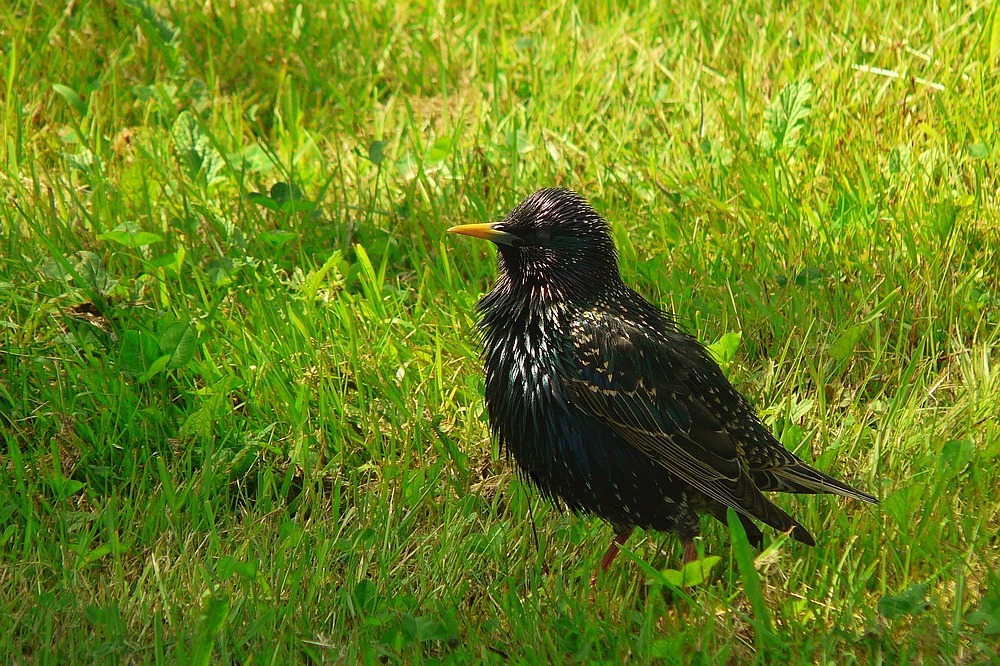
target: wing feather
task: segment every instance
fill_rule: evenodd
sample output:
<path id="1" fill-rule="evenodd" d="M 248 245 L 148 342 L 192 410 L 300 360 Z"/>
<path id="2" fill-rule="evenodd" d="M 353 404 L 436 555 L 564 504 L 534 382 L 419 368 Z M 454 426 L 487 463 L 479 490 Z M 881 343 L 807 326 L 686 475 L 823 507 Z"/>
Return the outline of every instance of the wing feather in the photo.
<path id="1" fill-rule="evenodd" d="M 723 422 L 692 388 L 692 383 L 704 380 L 704 351 L 694 339 L 678 333 L 680 345 L 663 343 L 622 319 L 591 312 L 574 321 L 572 330 L 575 350 L 575 366 L 566 369 L 562 380 L 571 402 L 586 413 L 611 427 L 620 437 L 708 498 L 780 529 L 796 529 L 795 537 L 810 541 L 808 534 L 797 522 L 770 502 L 756 486 L 740 445 L 729 435 Z"/>

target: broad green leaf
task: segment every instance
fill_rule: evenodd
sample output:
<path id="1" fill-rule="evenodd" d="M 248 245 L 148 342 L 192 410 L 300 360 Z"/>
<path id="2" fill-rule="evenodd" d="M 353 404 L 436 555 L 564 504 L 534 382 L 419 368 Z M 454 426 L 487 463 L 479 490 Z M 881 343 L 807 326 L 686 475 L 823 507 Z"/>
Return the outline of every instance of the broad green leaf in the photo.
<path id="1" fill-rule="evenodd" d="M 802 269 L 800 272 L 796 274 L 794 281 L 796 285 L 801 287 L 811 283 L 828 277 L 828 273 L 822 269 L 814 266 Z"/>
<path id="2" fill-rule="evenodd" d="M 118 367 L 123 374 L 137 377 L 146 373 L 152 364 L 160 355 L 159 345 L 152 335 L 146 332 L 137 330 L 126 330 L 122 336 L 119 350 Z"/>
<path id="3" fill-rule="evenodd" d="M 866 327 L 855 325 L 846 330 L 834 343 L 829 350 L 831 357 L 839 363 L 844 361 L 850 357 L 861 338 Z"/>
<path id="4" fill-rule="evenodd" d="M 939 463 L 942 468 L 949 467 L 953 468 L 955 473 L 961 472 L 972 460 L 975 456 L 976 452 L 976 447 L 970 439 L 964 439 L 960 440 L 949 440 L 942 448 L 941 454 L 939 458 Z"/>
<path id="5" fill-rule="evenodd" d="M 680 570 L 668 569 L 660 571 L 662 582 L 673 588 L 684 587 L 694 587 L 702 584 L 709 579 L 711 571 L 722 559 L 718 556 L 710 556 L 684 564 Z"/>
<path id="6" fill-rule="evenodd" d="M 69 269 L 67 260 L 61 257 L 58 259 L 50 257 L 41 265 L 41 272 L 48 277 L 61 281 L 73 277 Z"/>
<path id="7" fill-rule="evenodd" d="M 149 366 L 145 373 L 139 376 L 139 382 L 147 382 L 154 376 L 163 371 L 166 367 L 170 360 L 170 355 L 165 354 L 156 358 Z"/>
<path id="8" fill-rule="evenodd" d="M 160 256 L 150 262 L 151 265 L 158 268 L 165 268 L 176 274 L 180 274 L 186 253 L 184 247 L 179 247 L 177 251 Z"/>
<path id="9" fill-rule="evenodd" d="M 419 163 L 412 154 L 408 153 L 394 164 L 400 176 L 406 181 L 412 180 L 418 176 L 419 172 Z"/>
<path id="10" fill-rule="evenodd" d="M 251 192 L 246 195 L 249 200 L 254 203 L 270 210 L 275 211 L 281 210 L 280 204 L 267 195 L 259 192 Z"/>
<path id="11" fill-rule="evenodd" d="M 217 258 L 210 262 L 207 274 L 212 283 L 216 285 L 224 285 L 229 283 L 238 270 L 235 264 L 231 258 L 223 256 Z"/>
<path id="12" fill-rule="evenodd" d="M 378 140 L 373 142 L 369 145 L 368 152 L 368 159 L 376 165 L 380 165 L 384 158 L 384 152 L 387 142 Z"/>
<path id="13" fill-rule="evenodd" d="M 134 8 L 144 24 L 148 27 L 154 28 L 154 30 L 150 30 L 148 34 L 159 39 L 163 45 L 167 45 L 171 44 L 177 36 L 179 32 L 177 28 L 168 20 L 159 14 L 152 5 L 144 0 L 126 0 L 125 5 Z"/>
<path id="14" fill-rule="evenodd" d="M 968 617 L 969 624 L 983 625 L 982 632 L 988 636 L 993 636 L 1000 635 L 1000 594 L 988 592 L 981 600 L 976 611 L 972 612 Z"/>
<path id="15" fill-rule="evenodd" d="M 225 166 L 225 162 L 222 156 L 215 147 L 210 137 L 205 134 L 197 118 L 192 112 L 185 110 L 179 114 L 171 129 L 171 134 L 178 157 L 188 175 L 192 179 L 203 179 L 204 183 L 210 185 L 221 180 L 221 171 Z"/>
<path id="16" fill-rule="evenodd" d="M 914 583 L 897 594 L 884 595 L 878 602 L 878 610 L 885 617 L 890 620 L 896 619 L 908 615 L 916 615 L 931 607 L 927 595 L 930 586 L 926 583 Z"/>
<path id="17" fill-rule="evenodd" d="M 975 159 L 985 159 L 989 157 L 991 153 L 990 148 L 986 145 L 982 143 L 978 143 L 968 146 L 968 154 Z M 1000 7 L 1000 3 L 996 3 L 998 7 Z"/>
<path id="18" fill-rule="evenodd" d="M 787 449 L 791 451 L 795 451 L 805 438 L 805 431 L 799 426 L 794 423 L 789 423 L 782 429 L 780 438 L 781 444 Z"/>
<path id="19" fill-rule="evenodd" d="M 282 230 L 272 230 L 263 232 L 258 235 L 258 239 L 278 249 L 279 249 L 299 236 L 293 232 Z"/>
<path id="20" fill-rule="evenodd" d="M 256 562 L 245 562 L 237 559 L 229 555 L 224 555 L 219 560 L 216 568 L 217 574 L 222 581 L 228 580 L 235 574 L 247 580 L 255 580 L 258 570 Z"/>
<path id="21" fill-rule="evenodd" d="M 354 588 L 351 600 L 353 608 L 351 609 L 354 614 L 361 616 L 373 614 L 377 609 L 380 603 L 380 597 L 376 585 L 370 580 L 366 578 L 358 582 Z"/>
<path id="22" fill-rule="evenodd" d="M 527 139 L 527 134 L 520 130 L 508 132 L 506 136 L 506 144 L 508 148 L 512 149 L 519 155 L 524 155 L 534 150 L 534 145 Z"/>
<path id="23" fill-rule="evenodd" d="M 729 365 L 734 359 L 741 340 L 741 331 L 724 333 L 715 343 L 707 345 L 707 349 L 719 364 L 724 367 Z"/>
<path id="24" fill-rule="evenodd" d="M 110 276 L 104 268 L 102 259 L 93 252 L 84 250 L 77 253 L 75 262 L 76 276 L 85 286 L 104 296 L 109 295 L 118 282 Z"/>
<path id="25" fill-rule="evenodd" d="M 280 204 L 280 210 L 286 213 L 290 213 L 314 210 L 317 206 L 316 202 L 303 199 L 290 199 Z"/>
<path id="26" fill-rule="evenodd" d="M 49 481 L 54 492 L 59 499 L 65 499 L 75 494 L 84 488 L 84 483 L 74 479 L 63 477 L 60 473 L 50 477 Z"/>
<path id="27" fill-rule="evenodd" d="M 172 369 L 183 367 L 193 359 L 198 347 L 198 341 L 196 332 L 190 324 L 183 322 L 174 322 L 167 327 L 159 337 L 159 346 L 162 352 L 170 357 L 166 367 Z"/>
<path id="28" fill-rule="evenodd" d="M 425 159 L 425 167 L 429 170 L 434 170 L 442 167 L 453 150 L 453 141 L 451 136 L 445 136 L 437 139 L 426 154 Z"/>
<path id="29" fill-rule="evenodd" d="M 759 137 L 760 146 L 766 151 L 773 152 L 783 148 L 793 149 L 799 145 L 801 134 L 806 124 L 806 120 L 811 110 L 810 101 L 812 87 L 810 81 L 790 82 L 771 101 L 764 113 L 764 128 Z"/>
<path id="30" fill-rule="evenodd" d="M 114 230 L 98 235 L 97 240 L 110 241 L 128 247 L 137 248 L 149 245 L 160 241 L 161 237 L 157 234 L 144 231 L 133 222 L 128 222 L 117 225 Z"/>
<path id="31" fill-rule="evenodd" d="M 911 524 L 917 507 L 920 505 L 921 499 L 928 490 L 926 486 L 918 482 L 895 491 L 883 500 L 881 504 L 884 511 L 901 527 L 906 527 Z"/>
<path id="32" fill-rule="evenodd" d="M 269 195 L 275 202 L 282 203 L 292 200 L 300 200 L 304 199 L 303 193 L 299 187 L 293 183 L 287 183 L 282 181 L 278 181 L 272 185 L 269 191 Z"/>
<path id="33" fill-rule="evenodd" d="M 278 204 L 278 209 L 284 212 L 294 212 L 310 210 L 314 209 L 316 206 L 315 202 L 310 201 L 305 198 L 300 188 L 293 183 L 287 183 L 279 181 L 272 186 L 270 190 L 270 198 Z"/>
<path id="34" fill-rule="evenodd" d="M 404 615 L 402 619 L 408 633 L 420 642 L 437 641 L 447 641 L 453 639 L 457 635 L 445 623 L 433 617 Z"/>
<path id="35" fill-rule="evenodd" d="M 242 170 L 262 173 L 273 170 L 276 166 L 270 154 L 257 144 L 254 144 L 246 146 L 237 152 L 230 154 L 230 160 L 234 165 L 234 167 Z"/>
<path id="36" fill-rule="evenodd" d="M 98 561 L 111 553 L 112 549 L 110 544 L 103 544 L 89 552 L 85 557 L 78 561 L 77 565 L 77 569 L 81 570 Z"/>

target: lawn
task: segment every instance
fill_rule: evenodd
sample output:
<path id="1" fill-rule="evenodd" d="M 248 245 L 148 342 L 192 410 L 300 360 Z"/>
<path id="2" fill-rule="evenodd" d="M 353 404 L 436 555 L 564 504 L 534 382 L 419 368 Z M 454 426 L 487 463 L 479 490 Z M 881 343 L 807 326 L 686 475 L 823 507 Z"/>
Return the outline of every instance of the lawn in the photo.
<path id="1" fill-rule="evenodd" d="M 1000 204 L 1000 11 L 998 3 L 832 2 L 553 3 L 542 11 L 526 3 L 97 1 L 13 2 L 0 6 L 0 435 L 0 663 L 316 663 L 981 663 L 1000 659 Z M 588 581 L 613 532 L 599 520 L 567 514 L 521 481 L 488 435 L 474 306 L 496 274 L 490 245 L 446 234 L 449 225 L 496 220 L 537 187 L 555 185 L 581 192 L 611 222 L 625 280 L 716 350 L 726 371 L 786 446 L 821 469 L 881 498 L 876 507 L 830 496 L 776 498 L 818 538 L 812 549 L 767 530 L 764 552 L 748 554 L 738 534 L 707 521 L 699 549 L 718 560 L 706 580 L 677 586 L 681 545 L 670 535 L 642 531 L 592 590 Z"/>

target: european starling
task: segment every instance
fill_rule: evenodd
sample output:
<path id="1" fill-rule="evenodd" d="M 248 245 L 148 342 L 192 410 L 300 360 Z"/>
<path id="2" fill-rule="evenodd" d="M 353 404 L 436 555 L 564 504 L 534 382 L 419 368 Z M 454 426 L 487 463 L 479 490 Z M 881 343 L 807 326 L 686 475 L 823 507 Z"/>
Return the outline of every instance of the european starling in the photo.
<path id="1" fill-rule="evenodd" d="M 803 544 L 815 545 L 807 529 L 764 496 L 761 491 L 838 494 L 875 504 L 875 498 L 814 469 L 783 447 L 760 420 L 750 402 L 733 387 L 703 346 L 679 327 L 671 315 L 654 306 L 622 282 L 607 222 L 578 194 L 562 189 L 541 189 L 522 201 L 499 223 L 455 226 L 448 231 L 491 240 L 498 248 L 499 279 L 477 305 L 484 340 L 485 396 L 492 433 L 528 479 L 548 498 L 563 501 L 571 510 L 597 515 L 611 524 L 617 534 L 600 565 L 606 570 L 635 526 L 676 533 L 683 542 L 686 562 L 696 557 L 692 539 L 700 533 L 699 512 L 726 522 L 727 506 L 738 514 L 751 542 L 760 548 L 763 535 L 751 518 L 786 532 Z"/>

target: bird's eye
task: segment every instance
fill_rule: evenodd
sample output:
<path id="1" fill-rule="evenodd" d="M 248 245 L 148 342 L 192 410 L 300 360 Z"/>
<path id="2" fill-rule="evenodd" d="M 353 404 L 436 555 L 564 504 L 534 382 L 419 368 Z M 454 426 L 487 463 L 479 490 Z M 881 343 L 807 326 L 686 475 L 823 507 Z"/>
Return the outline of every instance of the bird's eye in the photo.
<path id="1" fill-rule="evenodd" d="M 536 230 L 535 237 L 537 241 L 543 243 L 548 242 L 551 238 L 551 230 L 548 228 L 541 228 Z"/>

